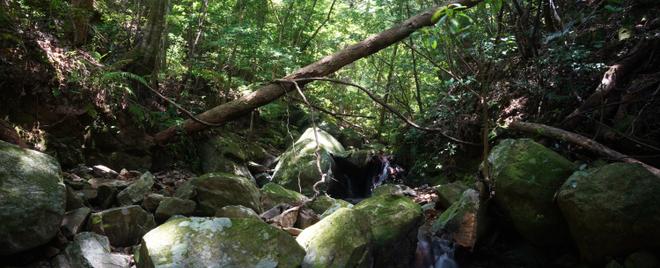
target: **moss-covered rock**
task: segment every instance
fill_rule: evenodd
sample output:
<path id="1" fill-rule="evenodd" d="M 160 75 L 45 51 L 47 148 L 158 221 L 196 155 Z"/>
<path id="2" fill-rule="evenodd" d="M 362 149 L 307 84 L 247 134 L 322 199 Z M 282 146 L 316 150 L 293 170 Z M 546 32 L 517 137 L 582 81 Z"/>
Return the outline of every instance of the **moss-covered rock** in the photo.
<path id="1" fill-rule="evenodd" d="M 244 206 L 240 205 L 233 205 L 229 206 L 226 206 L 222 208 L 217 211 L 215 216 L 217 217 L 238 218 L 252 218 L 256 219 L 261 220 L 260 216 L 253 210 Z"/>
<path id="2" fill-rule="evenodd" d="M 341 199 L 336 199 L 326 195 L 320 195 L 311 202 L 307 203 L 306 206 L 313 210 L 317 214 L 321 215 L 321 219 L 331 214 L 340 208 L 352 208 L 353 204 Z"/>
<path id="3" fill-rule="evenodd" d="M 218 173 L 209 173 L 192 179 L 190 182 L 194 190 L 194 198 L 198 204 L 198 214 L 206 216 L 214 216 L 217 210 L 225 206 L 232 205 L 242 205 L 250 208 L 259 213 L 262 211 L 260 199 L 260 191 L 252 181 L 244 177 L 228 173 Z"/>
<path id="4" fill-rule="evenodd" d="M 274 183 L 266 183 L 261 189 L 261 203 L 264 210 L 267 210 L 281 203 L 294 204 L 298 204 L 303 202 L 308 199 L 303 195 L 295 191 L 289 190 L 278 184 Z"/>
<path id="5" fill-rule="evenodd" d="M 174 197 L 165 197 L 159 204 L 155 212 L 155 216 L 157 220 L 162 221 L 166 220 L 171 217 L 175 215 L 179 215 L 188 216 L 194 213 L 196 207 L 196 203 L 192 200 L 182 199 Z"/>
<path id="6" fill-rule="evenodd" d="M 230 173 L 236 175 L 242 176 L 254 181 L 254 179 L 248 169 L 246 163 L 249 159 L 249 154 L 245 147 L 248 143 L 242 137 L 230 132 L 224 132 L 223 135 L 216 136 L 202 142 L 197 146 L 203 173 L 221 172 Z"/>
<path id="7" fill-rule="evenodd" d="M 298 191 L 302 188 L 302 194 L 309 195 L 313 194 L 312 186 L 321 178 L 317 168 L 315 151 L 316 147 L 316 142 L 313 128 L 308 128 L 301 136 L 287 151 L 280 156 L 280 160 L 275 168 L 272 181 L 292 190 Z M 321 165 L 322 171 L 328 171 L 333 164 L 333 160 L 330 154 L 339 155 L 344 155 L 345 151 L 342 145 L 332 136 L 321 129 L 317 129 L 319 147 L 320 147 Z"/>
<path id="8" fill-rule="evenodd" d="M 467 189 L 462 194 L 458 201 L 455 202 L 439 216 L 433 224 L 431 229 L 435 234 L 444 233 L 449 234 L 456 243 L 467 248 L 473 248 L 478 240 L 484 234 L 486 225 L 485 208 L 481 203 L 478 192 L 473 189 Z"/>
<path id="9" fill-rule="evenodd" d="M 141 175 L 139 179 L 134 182 L 125 189 L 118 193 L 116 198 L 120 205 L 124 206 L 136 204 L 142 201 L 146 195 L 150 192 L 152 187 L 154 183 L 154 176 L 150 172 L 146 172 Z"/>
<path id="10" fill-rule="evenodd" d="M 388 195 L 407 196 L 405 195 L 411 196 L 415 194 L 413 189 L 405 185 L 395 184 L 384 184 L 377 186 L 374 190 L 371 196 Z"/>
<path id="11" fill-rule="evenodd" d="M 151 231 L 143 237 L 141 246 L 136 258 L 137 266 L 141 268 L 150 267 L 298 267 L 302 261 L 305 252 L 290 235 L 259 220 L 246 218 L 220 218 L 178 217 L 170 220 Z"/>
<path id="12" fill-rule="evenodd" d="M 438 194 L 438 201 L 439 206 L 446 209 L 447 208 L 460 199 L 464 191 L 468 189 L 466 185 L 459 181 L 441 185 L 439 185 L 434 187 Z"/>
<path id="13" fill-rule="evenodd" d="M 591 170 L 575 172 L 563 185 L 558 195 L 558 203 L 570 229 L 571 234 L 584 258 L 592 262 L 603 262 L 608 257 L 618 257 L 645 248 L 660 248 L 660 179 L 640 165 L 623 163 L 615 163 Z"/>
<path id="14" fill-rule="evenodd" d="M 488 158 L 495 187 L 495 200 L 498 204 L 510 217 L 516 230 L 525 238 L 534 244 L 541 246 L 559 245 L 567 241 L 568 235 L 567 228 L 560 212 L 554 201 L 555 193 L 575 169 L 575 165 L 557 153 L 529 139 L 508 139 L 502 141 L 494 147 Z"/>
<path id="15" fill-rule="evenodd" d="M 5 142 L 0 141 L 0 255 L 6 255 L 23 251 L 44 244 L 56 235 L 66 208 L 66 188 L 62 178 L 59 164 L 54 158 L 39 152 L 22 148 Z"/>
<path id="16" fill-rule="evenodd" d="M 372 267 L 373 262 L 372 241 L 372 234 L 370 230 L 370 224 L 368 216 L 364 212 L 353 209 L 341 208 L 339 210 L 315 224 L 307 228 L 297 237 L 296 241 L 305 249 L 306 254 L 301 267 Z"/>
<path id="17" fill-rule="evenodd" d="M 409 198 L 403 196 L 383 194 L 378 196 L 372 197 L 364 200 L 355 206 L 354 209 L 365 213 L 369 218 L 373 240 L 374 253 L 377 257 L 374 263 L 376 267 L 408 267 L 414 256 L 417 230 L 423 218 L 421 207 Z"/>
<path id="18" fill-rule="evenodd" d="M 114 208 L 91 214 L 89 220 L 88 229 L 96 233 L 107 236 L 110 242 L 114 246 L 129 246 L 137 244 L 143 235 L 156 226 L 153 215 L 147 212 L 137 205 Z"/>

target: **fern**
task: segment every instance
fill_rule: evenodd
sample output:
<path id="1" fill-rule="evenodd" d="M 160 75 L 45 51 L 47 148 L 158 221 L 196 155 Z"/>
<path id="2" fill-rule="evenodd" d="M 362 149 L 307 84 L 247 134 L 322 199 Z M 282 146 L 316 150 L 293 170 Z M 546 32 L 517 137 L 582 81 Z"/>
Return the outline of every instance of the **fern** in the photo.
<path id="1" fill-rule="evenodd" d="M 147 80 L 140 76 L 136 74 L 128 72 L 120 71 L 115 71 L 111 72 L 107 72 L 102 74 L 101 79 L 104 81 L 124 81 L 128 79 L 136 81 L 147 87 L 151 87 L 148 84 Z"/>

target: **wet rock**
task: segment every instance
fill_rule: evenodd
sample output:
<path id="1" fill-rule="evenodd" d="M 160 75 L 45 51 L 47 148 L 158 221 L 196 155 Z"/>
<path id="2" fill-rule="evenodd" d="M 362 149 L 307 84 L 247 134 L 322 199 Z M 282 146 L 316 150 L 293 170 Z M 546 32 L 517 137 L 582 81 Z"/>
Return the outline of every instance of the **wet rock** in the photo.
<path id="1" fill-rule="evenodd" d="M 110 243 L 107 237 L 90 232 L 85 232 L 76 235 L 72 243 L 67 246 L 64 252 L 56 257 L 52 262 L 52 267 L 63 268 L 68 268 L 72 267 L 81 268 L 126 268 L 130 267 L 130 256 L 116 253 L 111 253 Z"/>
<path id="2" fill-rule="evenodd" d="M 437 202 L 440 207 L 445 209 L 451 206 L 455 202 L 459 200 L 462 195 L 464 191 L 469 188 L 462 183 L 458 181 L 434 187 L 436 189 L 438 196 Z"/>
<path id="3" fill-rule="evenodd" d="M 194 198 L 198 204 L 198 212 L 202 215 L 215 215 L 216 210 L 229 205 L 243 205 L 261 213 L 260 196 L 259 188 L 247 178 L 227 173 L 209 173 L 195 178 L 190 181 L 196 193 Z"/>
<path id="4" fill-rule="evenodd" d="M 432 225 L 432 231 L 436 234 L 447 234 L 459 245 L 466 248 L 474 248 L 478 240 L 484 232 L 486 226 L 485 209 L 481 204 L 479 197 L 479 193 L 475 190 L 471 189 L 467 189 L 463 193 L 458 201 L 453 204 L 440 215 Z"/>
<path id="5" fill-rule="evenodd" d="M 313 128 L 308 128 L 301 136 L 287 151 L 282 154 L 273 174 L 272 181 L 283 186 L 288 189 L 295 190 L 302 189 L 302 194 L 309 195 L 313 193 L 312 187 L 321 177 L 318 171 L 315 152 L 316 146 L 316 142 Z M 333 161 L 330 154 L 337 155 L 344 155 L 345 151 L 342 145 L 332 136 L 321 129 L 317 129 L 320 151 L 322 170 L 326 172 L 332 167 Z"/>
<path id="6" fill-rule="evenodd" d="M 239 218 L 252 218 L 261 220 L 260 216 L 253 210 L 244 206 L 240 205 L 231 205 L 220 208 L 215 215 L 216 217 Z"/>
<path id="7" fill-rule="evenodd" d="M 660 179 L 638 164 L 615 163 L 598 168 L 575 172 L 564 184 L 559 192 L 557 200 L 563 214 L 567 220 L 572 235 L 583 257 L 592 262 L 603 262 L 608 257 L 614 257 L 645 248 L 655 248 L 660 247 L 660 187 Z"/>
<path id="8" fill-rule="evenodd" d="M 82 207 L 75 210 L 69 211 L 65 214 L 61 224 L 61 229 L 63 234 L 68 237 L 72 237 L 80 231 L 85 224 L 85 219 L 86 221 L 88 215 L 91 213 L 91 209 L 86 207 Z"/>
<path id="9" fill-rule="evenodd" d="M 142 236 L 156 226 L 152 215 L 136 205 L 117 208 L 114 208 L 91 214 L 89 221 L 89 225 L 88 229 L 96 233 L 107 236 L 110 242 L 114 246 L 128 246 L 137 244 Z"/>
<path id="10" fill-rule="evenodd" d="M 267 210 L 281 203 L 285 203 L 293 205 L 299 204 L 307 200 L 307 197 L 295 191 L 289 190 L 278 184 L 272 183 L 266 183 L 261 189 L 261 203 L 264 210 Z"/>
<path id="11" fill-rule="evenodd" d="M 157 220 L 162 221 L 166 220 L 172 216 L 177 215 L 189 216 L 195 211 L 196 205 L 195 201 L 190 200 L 182 199 L 174 197 L 165 197 L 160 203 L 156 209 L 155 216 Z"/>
<path id="12" fill-rule="evenodd" d="M 117 194 L 117 200 L 122 206 L 136 204 L 143 200 L 144 196 L 149 193 L 154 183 L 154 176 L 149 172 L 145 172 L 141 177 L 128 187 Z"/>
<path id="13" fill-rule="evenodd" d="M 141 268 L 148 267 L 299 267 L 305 252 L 290 235 L 259 220 L 247 218 L 222 218 L 178 217 L 170 220 L 146 234 L 142 240 L 142 244 L 136 258 L 137 266 Z"/>
<path id="14" fill-rule="evenodd" d="M 302 263 L 302 267 L 371 267 L 373 263 L 372 240 L 372 235 L 368 216 L 362 212 L 354 209 L 340 208 L 339 210 L 306 229 L 297 237 L 296 241 L 305 249 L 306 253 L 305 257 Z"/>
<path id="15" fill-rule="evenodd" d="M 7 255 L 23 251 L 44 244 L 53 238 L 59 230 L 61 220 L 65 212 L 66 202 L 66 189 L 61 176 L 60 166 L 54 158 L 39 152 L 21 148 L 0 140 L 0 255 Z"/>
<path id="16" fill-rule="evenodd" d="M 346 201 L 340 199 L 336 199 L 326 195 L 319 195 L 315 200 L 305 205 L 310 208 L 317 214 L 321 215 L 321 219 L 331 214 L 340 208 L 352 208 L 354 205 Z"/>
<path id="17" fill-rule="evenodd" d="M 142 207 L 151 212 L 155 212 L 158 207 L 158 206 L 162 200 L 166 198 L 164 195 L 152 193 L 147 195 L 144 199 L 142 203 Z"/>
<path id="18" fill-rule="evenodd" d="M 495 200 L 511 219 L 514 226 L 521 235 L 535 245 L 542 246 L 559 245 L 568 242 L 568 234 L 566 225 L 559 210 L 554 201 L 555 193 L 575 169 L 575 165 L 557 153 L 529 139 L 508 139 L 502 141 L 494 147 L 488 158 L 495 187 Z"/>
<path id="19" fill-rule="evenodd" d="M 408 197 L 393 195 L 383 194 L 378 196 L 372 197 L 364 200 L 355 206 L 354 209 L 363 212 L 369 219 L 371 230 L 373 237 L 373 245 L 374 253 L 377 257 L 374 262 L 375 267 L 407 267 L 412 261 L 414 256 L 417 230 L 423 219 L 422 208 Z"/>

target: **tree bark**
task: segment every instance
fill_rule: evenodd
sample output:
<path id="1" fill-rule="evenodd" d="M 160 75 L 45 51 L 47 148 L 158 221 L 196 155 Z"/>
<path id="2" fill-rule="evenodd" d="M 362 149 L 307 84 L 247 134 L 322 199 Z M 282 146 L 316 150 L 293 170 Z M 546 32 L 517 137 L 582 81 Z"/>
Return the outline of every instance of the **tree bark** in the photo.
<path id="1" fill-rule="evenodd" d="M 72 20 L 73 34 L 72 33 L 73 41 L 73 45 L 77 47 L 80 46 L 85 45 L 88 41 L 90 25 L 90 19 L 94 11 L 93 0 L 72 0 L 71 3 L 73 16 Z"/>
<path id="2" fill-rule="evenodd" d="M 373 54 L 395 43 L 405 39 L 412 33 L 421 28 L 435 24 L 432 18 L 436 11 L 443 8 L 454 8 L 454 4 L 471 7 L 481 2 L 481 0 L 460 0 L 429 9 L 385 31 L 370 37 L 362 41 L 323 58 L 316 62 L 295 71 L 283 79 L 290 79 L 326 76 L 357 60 Z M 278 83 L 269 83 L 255 91 L 230 102 L 215 107 L 197 116 L 202 120 L 216 124 L 222 124 L 246 114 L 256 108 L 269 103 L 280 97 L 286 92 L 294 89 L 292 85 L 282 85 Z M 173 126 L 154 135 L 155 141 L 162 144 L 166 142 L 175 136 L 179 127 Z M 186 133 L 193 133 L 209 127 L 188 118 L 180 127 Z"/>
<path id="3" fill-rule="evenodd" d="M 164 45 L 163 39 L 167 26 L 166 16 L 169 12 L 169 0 L 151 0 L 149 11 L 148 20 L 143 38 L 136 48 L 134 48 L 129 55 L 131 62 L 123 68 L 130 72 L 140 75 L 149 75 L 158 70 L 159 64 L 161 62 L 159 58 Z"/>
<path id="4" fill-rule="evenodd" d="M 581 146 L 601 155 L 617 161 L 639 164 L 657 176 L 660 176 L 660 169 L 656 168 L 631 157 L 616 151 L 584 136 L 557 128 L 541 124 L 536 123 L 518 122 L 511 122 L 507 127 L 508 129 L 521 131 L 540 135 L 565 141 Z"/>

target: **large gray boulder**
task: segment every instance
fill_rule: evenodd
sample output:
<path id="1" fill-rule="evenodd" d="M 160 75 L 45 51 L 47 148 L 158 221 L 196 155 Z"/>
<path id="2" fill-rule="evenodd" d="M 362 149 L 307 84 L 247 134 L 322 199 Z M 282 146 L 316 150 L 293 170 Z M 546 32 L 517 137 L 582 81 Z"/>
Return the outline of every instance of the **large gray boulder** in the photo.
<path id="1" fill-rule="evenodd" d="M 555 193 L 575 169 L 574 164 L 555 152 L 529 139 L 506 139 L 494 147 L 488 158 L 490 165 L 495 188 L 495 201 L 508 215 L 517 231 L 525 238 L 534 244 L 540 246 L 560 245 L 568 240 L 568 231 L 560 211 L 554 201 Z"/>
<path id="2" fill-rule="evenodd" d="M 417 238 L 417 230 L 423 219 L 422 210 L 420 206 L 407 197 L 397 195 L 383 194 L 378 196 L 372 197 L 364 200 L 355 206 L 354 209 L 363 212 L 368 217 L 370 224 L 373 237 L 373 245 L 374 253 L 377 257 L 374 262 L 375 267 L 408 267 L 413 260 Z"/>
<path id="3" fill-rule="evenodd" d="M 142 236 L 156 226 L 153 215 L 147 212 L 138 205 L 114 208 L 91 214 L 89 220 L 88 229 L 96 233 L 107 236 L 110 242 L 114 246 L 129 246 L 137 244 Z"/>
<path id="4" fill-rule="evenodd" d="M 353 209 L 341 208 L 335 212 L 313 225 L 307 228 L 297 237 L 296 241 L 305 249 L 306 253 L 302 266 L 303 268 L 308 267 L 372 267 L 373 263 L 372 236 L 369 218 L 364 212 Z"/>
<path id="5" fill-rule="evenodd" d="M 140 249 L 136 256 L 137 267 L 143 268 L 148 267 L 298 267 L 302 261 L 305 252 L 290 235 L 283 231 L 256 219 L 246 218 L 222 218 L 178 217 L 170 220 L 149 232 L 143 237 Z"/>
<path id="6" fill-rule="evenodd" d="M 66 202 L 66 188 L 63 181 L 59 164 L 54 158 L 39 152 L 21 148 L 0 140 L 0 255 L 7 255 L 27 250 L 46 243 L 54 237 L 58 231 L 62 219 L 65 212 Z"/>
<path id="7" fill-rule="evenodd" d="M 130 267 L 130 256 L 116 253 L 112 253 L 109 241 L 107 237 L 90 232 L 84 232 L 76 235 L 74 239 L 66 248 L 63 253 L 55 257 L 51 264 L 58 268 L 69 268 L 73 267 L 78 268 L 126 268 Z"/>
<path id="8" fill-rule="evenodd" d="M 558 203 L 568 223 L 571 234 L 583 257 L 592 262 L 603 262 L 609 257 L 620 257 L 637 250 L 659 248 L 660 244 L 660 179 L 638 164 L 614 163 L 598 168 L 575 172 L 563 185 L 558 195 Z"/>
<path id="9" fill-rule="evenodd" d="M 198 214 L 206 216 L 213 216 L 218 209 L 230 205 L 242 205 L 252 209 L 259 214 L 262 211 L 260 199 L 260 192 L 256 185 L 250 180 L 244 177 L 228 173 L 217 173 L 210 173 L 194 178 L 190 181 L 190 185 L 184 187 L 184 189 L 190 189 L 191 194 L 180 194 L 177 191 L 177 197 L 194 199 L 198 204 L 197 208 Z"/>
<path id="10" fill-rule="evenodd" d="M 291 190 L 298 191 L 302 190 L 302 194 L 309 195 L 313 193 L 312 186 L 321 178 L 316 163 L 317 159 L 315 154 L 316 146 L 316 141 L 313 128 L 308 128 L 301 136 L 287 151 L 282 154 L 273 174 L 272 181 L 281 185 Z M 346 153 L 344 147 L 332 136 L 321 129 L 317 129 L 318 139 L 318 143 L 320 148 L 321 164 L 321 168 L 323 172 L 327 172 L 333 165 L 333 161 L 330 154 L 337 155 L 343 155 Z"/>

